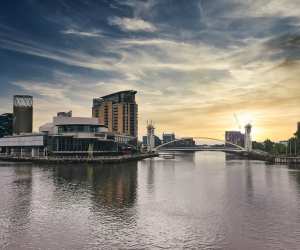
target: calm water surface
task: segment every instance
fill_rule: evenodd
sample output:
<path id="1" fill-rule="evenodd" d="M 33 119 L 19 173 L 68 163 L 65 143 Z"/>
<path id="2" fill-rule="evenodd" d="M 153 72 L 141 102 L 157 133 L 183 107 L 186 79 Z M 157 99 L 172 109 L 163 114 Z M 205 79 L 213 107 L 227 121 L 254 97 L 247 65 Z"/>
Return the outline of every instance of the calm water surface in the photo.
<path id="1" fill-rule="evenodd" d="M 177 155 L 175 159 L 150 159 L 135 163 L 129 163 L 121 165 L 93 166 L 46 166 L 0 163 L 0 249 L 184 249 L 300 249 L 300 171 L 283 166 L 267 166 L 263 162 L 232 159 L 223 153 L 209 152 L 197 152 L 199 153 Z"/>

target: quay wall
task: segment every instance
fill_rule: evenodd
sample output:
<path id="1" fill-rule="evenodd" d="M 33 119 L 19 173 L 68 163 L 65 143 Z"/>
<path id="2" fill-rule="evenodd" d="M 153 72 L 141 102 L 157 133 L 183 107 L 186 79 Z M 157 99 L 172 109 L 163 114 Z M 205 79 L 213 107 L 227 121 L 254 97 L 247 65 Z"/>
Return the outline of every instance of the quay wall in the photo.
<path id="1" fill-rule="evenodd" d="M 89 158 L 87 157 L 32 157 L 20 157 L 4 156 L 0 156 L 0 161 L 19 162 L 27 162 L 43 164 L 63 164 L 90 163 L 104 164 L 115 163 L 120 163 L 130 161 L 137 161 L 142 160 L 148 158 L 156 157 L 159 155 L 156 153 L 145 153 L 141 154 L 128 155 L 116 156 L 102 156 Z"/>

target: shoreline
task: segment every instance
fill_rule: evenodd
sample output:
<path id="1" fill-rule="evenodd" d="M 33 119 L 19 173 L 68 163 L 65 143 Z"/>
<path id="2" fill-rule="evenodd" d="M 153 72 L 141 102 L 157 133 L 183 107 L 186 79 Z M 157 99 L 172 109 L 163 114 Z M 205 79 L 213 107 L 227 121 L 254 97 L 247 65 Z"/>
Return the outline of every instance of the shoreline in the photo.
<path id="1" fill-rule="evenodd" d="M 89 158 L 87 157 L 75 158 L 77 157 L 38 157 L 34 158 L 30 157 L 22 157 L 4 156 L 0 156 L 0 161 L 9 162 L 21 162 L 45 164 L 68 164 L 73 163 L 71 164 L 86 163 L 95 163 L 102 164 L 119 163 L 133 161 L 137 161 L 149 158 L 157 157 L 159 153 L 145 153 L 141 154 L 128 155 L 116 156 L 102 156 Z"/>

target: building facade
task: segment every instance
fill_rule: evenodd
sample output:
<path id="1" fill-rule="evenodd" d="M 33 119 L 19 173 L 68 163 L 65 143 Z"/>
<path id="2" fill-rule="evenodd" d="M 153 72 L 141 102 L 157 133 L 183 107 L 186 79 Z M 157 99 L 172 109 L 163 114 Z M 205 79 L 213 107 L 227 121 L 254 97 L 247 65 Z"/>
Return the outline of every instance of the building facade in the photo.
<path id="1" fill-rule="evenodd" d="M 32 133 L 33 125 L 33 98 L 32 96 L 22 95 L 15 95 L 13 101 L 13 133 L 16 134 Z"/>
<path id="2" fill-rule="evenodd" d="M 137 137 L 138 133 L 138 106 L 135 100 L 135 96 L 137 92 L 133 90 L 123 91 L 115 93 L 98 98 L 93 99 L 92 116 L 98 119 L 100 124 L 105 125 L 109 131 L 125 135 Z"/>
<path id="3" fill-rule="evenodd" d="M 244 147 L 244 134 L 243 134 L 239 131 L 226 131 L 225 134 L 225 141 L 228 142 L 235 144 L 239 146 Z M 227 143 L 226 146 L 233 146 L 231 145 Z"/>
<path id="4" fill-rule="evenodd" d="M 137 142 L 137 138 L 132 136 L 122 135 L 111 132 L 109 132 L 107 126 L 99 124 L 98 118 L 78 117 L 72 117 L 71 114 L 62 116 L 60 112 L 52 121 L 43 125 L 39 129 L 39 133 L 25 133 L 17 135 L 7 136 L 0 139 L 0 153 L 7 155 L 22 157 L 60 156 L 69 156 L 82 157 L 102 155 L 114 155 L 136 151 Z"/>
<path id="5" fill-rule="evenodd" d="M 13 131 L 13 114 L 11 113 L 6 113 L 1 115 L 0 116 L 0 138 L 4 137 L 5 136 L 12 135 Z"/>

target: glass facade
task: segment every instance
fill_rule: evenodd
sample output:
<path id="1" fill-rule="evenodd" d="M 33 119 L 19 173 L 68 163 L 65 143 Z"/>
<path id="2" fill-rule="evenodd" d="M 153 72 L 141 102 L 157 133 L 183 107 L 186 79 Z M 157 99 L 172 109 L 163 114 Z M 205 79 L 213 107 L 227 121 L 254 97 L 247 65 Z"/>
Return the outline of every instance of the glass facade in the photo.
<path id="1" fill-rule="evenodd" d="M 8 113 L 0 115 L 0 138 L 4 137 L 5 136 L 12 135 L 13 131 L 13 115 L 11 113 Z"/>
<path id="2" fill-rule="evenodd" d="M 67 133 L 82 133 L 80 132 L 89 133 L 93 133 L 100 132 L 99 127 L 98 125 L 59 125 L 58 128 L 58 134 Z"/>
<path id="3" fill-rule="evenodd" d="M 118 148 L 117 144 L 113 141 L 105 140 L 99 140 L 95 138 L 75 138 L 71 136 L 54 136 L 48 138 L 48 151 L 51 152 L 87 152 L 91 151 L 96 152 L 117 152 Z"/>

